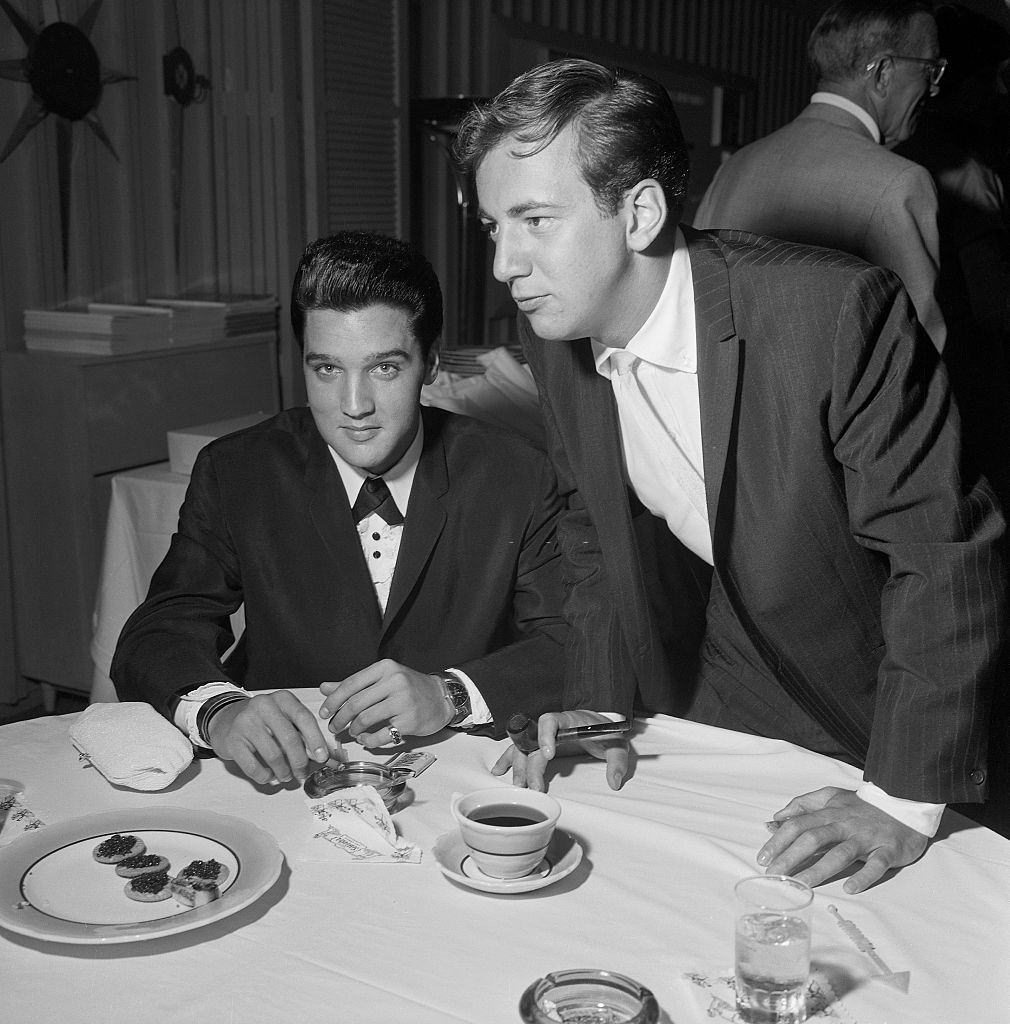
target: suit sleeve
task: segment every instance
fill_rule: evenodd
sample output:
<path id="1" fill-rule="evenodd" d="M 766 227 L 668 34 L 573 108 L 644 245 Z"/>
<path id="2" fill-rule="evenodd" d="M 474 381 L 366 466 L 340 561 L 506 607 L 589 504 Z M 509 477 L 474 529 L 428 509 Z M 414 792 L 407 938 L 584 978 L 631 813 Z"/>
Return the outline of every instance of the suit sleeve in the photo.
<path id="1" fill-rule="evenodd" d="M 893 795 L 932 802 L 978 800 L 983 790 L 986 739 L 994 673 L 1005 626 L 1005 588 L 1002 555 L 1003 517 L 987 481 L 962 472 L 959 418 L 941 361 L 910 320 L 907 298 L 889 273 L 868 268 L 851 288 L 839 316 L 834 344 L 834 374 L 829 421 L 834 453 L 843 468 L 850 527 L 857 541 L 886 559 L 890 574 L 880 600 L 885 652 L 879 668 L 865 778 Z"/>
<path id="2" fill-rule="evenodd" d="M 558 544 L 557 527 L 562 508 L 554 473 L 546 457 L 538 453 L 539 471 L 536 475 L 536 486 L 530 488 L 529 514 L 522 538 L 513 582 L 512 621 L 517 640 L 480 658 L 454 666 L 465 672 L 478 688 L 492 715 L 494 735 L 503 736 L 508 719 L 513 713 L 523 712 L 533 717 L 562 707 L 566 627 L 562 618 L 563 588 L 561 553 Z"/>
<path id="3" fill-rule="evenodd" d="M 110 672 L 120 699 L 146 701 L 167 716 L 172 696 L 207 681 L 234 681 L 221 661 L 234 639 L 228 617 L 243 603 L 241 575 L 217 496 L 217 487 L 212 458 L 204 451 L 197 459 L 168 553 L 154 575 L 145 601 L 129 618 L 121 633 Z"/>
<path id="4" fill-rule="evenodd" d="M 936 292 L 939 269 L 939 243 L 936 187 L 929 173 L 921 166 L 912 166 L 893 180 L 881 196 L 867 223 L 870 228 L 865 241 L 865 257 L 868 261 L 895 271 L 901 279 L 911 299 L 917 316 L 938 351 L 943 352 L 946 339 L 946 325 L 938 303 Z"/>

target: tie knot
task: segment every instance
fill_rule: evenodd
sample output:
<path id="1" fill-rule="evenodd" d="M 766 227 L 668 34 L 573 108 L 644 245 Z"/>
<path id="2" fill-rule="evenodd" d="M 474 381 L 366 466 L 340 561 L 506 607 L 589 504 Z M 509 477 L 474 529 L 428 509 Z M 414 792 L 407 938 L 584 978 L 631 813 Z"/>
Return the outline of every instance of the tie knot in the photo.
<path id="1" fill-rule="evenodd" d="M 384 479 L 380 477 L 367 477 L 363 483 L 353 507 L 352 512 L 356 524 L 374 513 L 378 514 L 388 525 L 398 525 L 404 521 L 399 511 Z"/>
<path id="2" fill-rule="evenodd" d="M 610 364 L 613 372 L 616 372 L 620 376 L 633 371 L 640 359 L 633 353 L 623 350 L 616 350 L 610 353 Z"/>

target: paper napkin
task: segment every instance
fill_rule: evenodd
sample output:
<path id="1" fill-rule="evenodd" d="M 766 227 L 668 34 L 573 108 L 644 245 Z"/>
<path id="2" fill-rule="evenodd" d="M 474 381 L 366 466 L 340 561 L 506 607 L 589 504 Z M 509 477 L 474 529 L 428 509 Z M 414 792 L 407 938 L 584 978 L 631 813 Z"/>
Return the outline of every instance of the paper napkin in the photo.
<path id="1" fill-rule="evenodd" d="M 683 976 L 699 1007 L 709 1018 L 741 1024 L 743 1019 L 736 1010 L 735 980 L 733 969 L 713 969 L 694 970 Z M 854 1018 L 843 1001 L 837 997 L 826 974 L 813 968 L 807 990 L 807 1012 L 809 1021 L 827 1024 L 872 1024 L 865 1018 Z"/>
<path id="2" fill-rule="evenodd" d="M 143 702 L 95 703 L 86 708 L 68 731 L 74 745 L 107 780 L 115 784 L 142 791 L 160 790 L 171 784 L 189 765 L 193 758 L 193 745 L 183 733 L 155 711 L 151 705 Z"/>
<path id="3" fill-rule="evenodd" d="M 23 834 L 31 832 L 45 825 L 24 802 L 22 793 L 0 788 L 0 846 L 4 845 Z"/>
<path id="4" fill-rule="evenodd" d="M 375 863 L 420 863 L 421 848 L 397 836 L 392 820 L 378 792 L 372 786 L 357 786 L 352 789 L 334 792 L 322 798 L 306 799 L 313 821 L 313 834 L 305 854 L 310 859 L 336 859 L 341 861 Z"/>

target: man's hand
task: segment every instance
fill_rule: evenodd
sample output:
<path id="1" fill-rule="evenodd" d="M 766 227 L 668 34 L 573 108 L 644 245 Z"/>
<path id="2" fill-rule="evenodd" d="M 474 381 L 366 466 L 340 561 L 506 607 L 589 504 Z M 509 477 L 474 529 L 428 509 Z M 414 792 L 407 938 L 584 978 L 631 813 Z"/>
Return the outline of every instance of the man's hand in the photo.
<path id="1" fill-rule="evenodd" d="M 327 697 L 319 710 L 319 717 L 329 720 L 329 729 L 336 736 L 346 729 L 354 739 L 368 747 L 385 745 L 390 741 L 388 726 L 392 725 L 403 735 L 424 736 L 433 734 L 446 726 L 453 716 L 439 678 L 419 672 L 391 660 L 383 659 L 341 681 L 321 683 L 320 691 Z"/>
<path id="2" fill-rule="evenodd" d="M 549 763 L 556 755 L 569 756 L 587 753 L 606 762 L 607 781 L 611 789 L 619 790 L 627 774 L 629 761 L 629 743 L 625 740 L 579 740 L 565 741 L 558 747 L 556 736 L 558 729 L 607 721 L 605 717 L 594 712 L 582 710 L 543 714 L 538 721 L 538 737 L 539 749 L 535 754 L 524 755 L 512 744 L 491 769 L 493 774 L 502 776 L 511 766 L 513 785 L 546 792 L 545 772 Z"/>
<path id="3" fill-rule="evenodd" d="M 263 784 L 275 779 L 280 782 L 304 778 L 315 766 L 312 762 L 325 763 L 330 756 L 330 748 L 312 713 L 290 692 L 281 690 L 273 693 L 257 694 L 246 700 L 228 704 L 212 717 L 207 737 L 217 755 L 223 759 L 234 761 L 246 776 L 255 782 Z"/>
<path id="4" fill-rule="evenodd" d="M 850 894 L 862 892 L 881 879 L 888 870 L 912 863 L 921 856 L 927 845 L 927 837 L 858 797 L 854 792 L 833 787 L 827 787 L 798 797 L 774 814 L 774 820 L 781 823 L 774 835 L 759 851 L 757 861 L 770 874 L 792 874 L 812 887 L 830 879 L 854 864 L 862 862 L 864 866 L 844 882 L 844 891 Z"/>

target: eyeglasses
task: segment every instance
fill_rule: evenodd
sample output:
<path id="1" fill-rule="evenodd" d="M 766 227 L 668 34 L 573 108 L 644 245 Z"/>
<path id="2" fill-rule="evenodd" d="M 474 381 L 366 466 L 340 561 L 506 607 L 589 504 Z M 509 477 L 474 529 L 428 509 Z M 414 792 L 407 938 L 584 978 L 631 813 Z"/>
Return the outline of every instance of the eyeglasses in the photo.
<path id="1" fill-rule="evenodd" d="M 930 83 L 935 86 L 939 84 L 942 79 L 948 63 L 945 58 L 929 59 L 893 54 L 887 54 L 867 65 L 865 71 L 869 73 L 878 67 L 881 62 L 886 59 L 909 61 L 926 65 L 928 69 L 927 73 Z"/>

